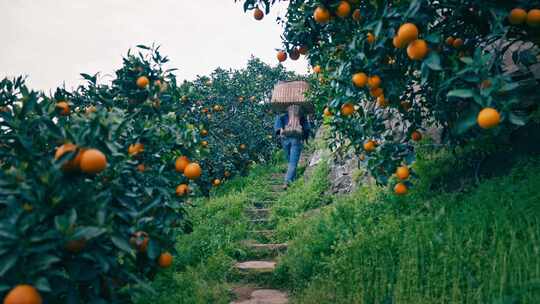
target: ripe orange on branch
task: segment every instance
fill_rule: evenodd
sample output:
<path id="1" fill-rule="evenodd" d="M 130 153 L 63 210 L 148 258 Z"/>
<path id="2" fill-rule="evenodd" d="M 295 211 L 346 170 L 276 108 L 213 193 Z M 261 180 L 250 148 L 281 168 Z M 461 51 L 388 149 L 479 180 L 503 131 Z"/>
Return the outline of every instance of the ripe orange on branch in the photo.
<path id="1" fill-rule="evenodd" d="M 341 1 L 338 5 L 336 10 L 336 14 L 338 17 L 345 18 L 349 15 L 351 11 L 351 7 L 349 3 L 346 1 Z"/>
<path id="2" fill-rule="evenodd" d="M 353 105 L 350 103 L 345 103 L 347 104 L 343 104 L 341 108 L 341 114 L 344 116 L 349 116 L 353 114 L 355 110 Z"/>
<path id="3" fill-rule="evenodd" d="M 365 151 L 369 153 L 375 150 L 376 146 L 375 142 L 373 140 L 369 140 L 365 142 L 363 146 Z"/>
<path id="4" fill-rule="evenodd" d="M 368 82 L 368 86 L 373 89 L 376 88 L 380 87 L 382 81 L 380 77 L 376 75 L 369 77 Z"/>
<path id="5" fill-rule="evenodd" d="M 287 58 L 287 53 L 284 51 L 279 51 L 276 56 L 279 62 L 284 62 Z"/>
<path id="6" fill-rule="evenodd" d="M 131 156 L 137 155 L 138 154 L 144 152 L 144 144 L 140 143 L 134 143 L 136 144 L 131 144 L 128 148 L 128 154 Z"/>
<path id="7" fill-rule="evenodd" d="M 321 72 L 321 67 L 318 65 L 317 65 L 313 67 L 313 72 L 317 74 Z"/>
<path id="8" fill-rule="evenodd" d="M 187 156 L 181 156 L 177 158 L 175 162 L 175 168 L 177 172 L 184 172 L 184 170 L 186 167 L 190 162 Z"/>
<path id="9" fill-rule="evenodd" d="M 15 287 L 8 293 L 4 299 L 3 304 L 42 304 L 42 298 L 40 294 L 34 286 L 23 284 Z"/>
<path id="10" fill-rule="evenodd" d="M 330 19 L 330 13 L 328 10 L 328 9 L 321 7 L 317 7 L 314 12 L 313 16 L 315 21 L 318 23 L 323 24 L 327 23 Z"/>
<path id="11" fill-rule="evenodd" d="M 402 25 L 401 25 L 398 31 L 397 35 L 401 41 L 402 44 L 406 45 L 418 39 L 419 33 L 419 31 L 415 24 L 411 23 L 406 23 Z"/>
<path id="12" fill-rule="evenodd" d="M 411 134 L 411 139 L 414 141 L 420 141 L 422 138 L 422 134 L 418 131 L 413 131 Z"/>
<path id="13" fill-rule="evenodd" d="M 105 155 L 101 151 L 97 149 L 88 149 L 83 152 L 80 161 L 80 167 L 82 171 L 86 173 L 93 174 L 99 173 L 105 169 L 107 165 L 107 159 Z"/>
<path id="14" fill-rule="evenodd" d="M 257 7 L 254 11 L 253 15 L 255 20 L 262 20 L 264 18 L 264 14 L 263 11 L 258 8 Z"/>
<path id="15" fill-rule="evenodd" d="M 423 40 L 422 39 L 418 39 L 413 41 L 412 41 L 407 48 L 407 53 L 408 57 L 412 60 L 420 60 L 424 59 L 429 52 L 429 48 L 427 43 Z"/>
<path id="16" fill-rule="evenodd" d="M 352 77 L 352 81 L 355 86 L 361 88 L 359 87 L 364 87 L 368 82 L 368 78 L 366 74 L 361 72 L 357 73 L 355 73 Z"/>
<path id="17" fill-rule="evenodd" d="M 73 171 L 79 169 L 81 157 L 81 151 L 79 151 L 75 157 L 68 161 L 63 164 L 62 169 L 67 172 Z M 77 150 L 77 146 L 71 143 L 65 143 L 57 148 L 54 158 L 56 160 L 60 159 L 63 155 L 70 152 L 74 152 Z"/>
<path id="18" fill-rule="evenodd" d="M 399 195 L 403 195 L 407 194 L 408 190 L 407 186 L 405 184 L 401 183 L 397 183 L 394 188 L 394 190 L 395 194 Z"/>
<path id="19" fill-rule="evenodd" d="M 66 116 L 70 114 L 70 107 L 68 103 L 64 101 L 61 101 L 56 103 L 56 107 L 61 115 Z"/>
<path id="20" fill-rule="evenodd" d="M 488 129 L 496 127 L 500 122 L 500 115 L 498 111 L 496 109 L 487 107 L 489 108 L 485 108 L 480 111 L 477 117 L 477 122 L 480 127 L 484 129 Z"/>
<path id="21" fill-rule="evenodd" d="M 367 41 L 369 44 L 373 44 L 375 42 L 376 38 L 373 33 L 369 32 L 371 33 L 368 33 L 366 37 Z"/>
<path id="22" fill-rule="evenodd" d="M 168 252 L 163 252 L 159 257 L 158 262 L 159 266 L 163 268 L 167 268 L 171 266 L 173 261 L 173 256 Z"/>
<path id="23" fill-rule="evenodd" d="M 405 180 L 409 177 L 410 173 L 408 168 L 405 166 L 400 166 L 402 167 L 398 167 L 396 171 L 396 176 L 401 180 Z"/>
<path id="24" fill-rule="evenodd" d="M 515 25 L 523 24 L 527 19 L 527 13 L 524 9 L 520 8 L 515 8 L 510 11 L 508 18 L 510 24 Z"/>
<path id="25" fill-rule="evenodd" d="M 184 176 L 192 180 L 197 179 L 201 176 L 202 172 L 202 170 L 199 164 L 197 163 L 191 163 L 187 165 L 184 170 Z"/>
<path id="26" fill-rule="evenodd" d="M 183 196 L 189 193 L 189 186 L 186 184 L 182 184 L 178 185 L 175 191 L 177 196 Z"/>
<path id="27" fill-rule="evenodd" d="M 526 22 L 530 27 L 535 27 L 533 28 L 540 27 L 540 9 L 532 9 L 528 12 Z"/>
<path id="28" fill-rule="evenodd" d="M 138 88 L 143 89 L 147 87 L 149 85 L 150 81 L 147 76 L 141 76 L 136 80 L 136 84 Z"/>

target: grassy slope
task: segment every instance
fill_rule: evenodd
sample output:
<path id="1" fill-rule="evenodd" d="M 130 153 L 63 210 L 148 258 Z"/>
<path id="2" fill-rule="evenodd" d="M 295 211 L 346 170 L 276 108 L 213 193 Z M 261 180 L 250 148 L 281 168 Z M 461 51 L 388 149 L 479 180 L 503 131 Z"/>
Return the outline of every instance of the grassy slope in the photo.
<path id="1" fill-rule="evenodd" d="M 361 187 L 356 193 L 342 197 L 326 196 L 328 165 L 321 164 L 308 182 L 298 181 L 272 208 L 272 220 L 278 231 L 277 241 L 290 241 L 289 251 L 283 256 L 276 272 L 275 281 L 294 292 L 294 303 L 536 303 L 540 293 L 540 158 L 531 158 L 515 166 L 507 176 L 485 179 L 474 185 L 474 178 L 464 177 L 457 184 L 454 180 L 470 169 L 463 165 L 461 158 L 442 151 L 436 152 L 425 151 L 419 155 L 415 170 L 419 177 L 410 195 L 400 198 L 390 194 L 388 190 L 372 186 Z M 238 179 L 228 184 L 209 200 L 199 200 L 193 209 L 194 233 L 180 237 L 177 247 L 180 255 L 176 260 L 174 269 L 161 274 L 154 285 L 159 295 L 141 299 L 138 303 L 228 303 L 233 260 L 248 255 L 238 243 L 247 237 L 247 220 L 241 210 L 251 201 L 262 199 L 268 190 L 265 184 L 269 174 L 279 171 L 278 165 L 256 168 L 249 177 Z M 449 183 L 460 191 L 444 191 L 445 180 Z"/>

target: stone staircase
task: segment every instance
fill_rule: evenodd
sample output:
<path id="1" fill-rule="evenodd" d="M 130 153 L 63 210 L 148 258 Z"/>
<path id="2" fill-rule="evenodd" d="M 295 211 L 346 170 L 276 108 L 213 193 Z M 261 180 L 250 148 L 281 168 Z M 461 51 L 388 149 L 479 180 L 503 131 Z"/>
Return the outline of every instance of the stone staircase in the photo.
<path id="1" fill-rule="evenodd" d="M 235 263 L 235 269 L 239 276 L 239 282 L 232 290 L 236 299 L 232 304 L 283 304 L 288 303 L 288 296 L 286 292 L 274 289 L 270 285 L 272 275 L 277 263 L 277 257 L 287 249 L 287 243 L 273 243 L 274 230 L 269 219 L 271 206 L 283 191 L 281 174 L 271 174 L 269 198 L 263 201 L 256 201 L 244 211 L 250 220 L 250 226 L 249 231 L 250 239 L 244 241 L 243 244 L 252 254 L 249 256 L 256 257 L 252 260 L 243 261 Z"/>

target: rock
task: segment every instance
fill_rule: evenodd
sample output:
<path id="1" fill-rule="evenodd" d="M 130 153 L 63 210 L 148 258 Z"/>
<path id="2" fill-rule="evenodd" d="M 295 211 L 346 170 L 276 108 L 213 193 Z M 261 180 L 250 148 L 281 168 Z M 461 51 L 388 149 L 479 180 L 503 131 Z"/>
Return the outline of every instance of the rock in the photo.
<path id="1" fill-rule="evenodd" d="M 268 289 L 260 289 L 252 292 L 250 299 L 238 302 L 234 302 L 231 304 L 284 304 L 288 303 L 288 298 L 287 294 L 278 290 Z"/>

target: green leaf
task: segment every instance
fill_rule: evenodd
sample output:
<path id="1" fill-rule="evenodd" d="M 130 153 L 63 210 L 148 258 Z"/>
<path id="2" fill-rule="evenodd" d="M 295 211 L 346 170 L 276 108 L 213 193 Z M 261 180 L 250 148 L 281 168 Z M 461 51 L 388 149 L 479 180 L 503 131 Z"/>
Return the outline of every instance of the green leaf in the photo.
<path id="1" fill-rule="evenodd" d="M 462 116 L 456 123 L 453 129 L 453 130 L 456 134 L 460 135 L 464 133 L 477 124 L 477 113 L 478 113 L 474 107 L 471 107 L 470 110 L 463 112 L 467 115 Z"/>
<path id="2" fill-rule="evenodd" d="M 43 292 L 51 292 L 52 290 L 48 280 L 44 277 L 41 277 L 34 281 L 34 287 Z"/>
<path id="3" fill-rule="evenodd" d="M 127 240 L 121 237 L 116 236 L 112 236 L 111 239 L 112 243 L 118 248 L 126 252 L 131 253 L 132 251 L 132 249 Z"/>
<path id="4" fill-rule="evenodd" d="M 469 89 L 456 89 L 449 92 L 448 91 L 447 97 L 448 97 L 469 98 L 474 96 L 474 94 L 473 90 Z"/>
<path id="5" fill-rule="evenodd" d="M 18 255 L 16 254 L 13 254 L 0 258 L 0 277 L 3 277 L 16 263 L 18 259 Z"/>
<path id="6" fill-rule="evenodd" d="M 92 227 L 78 227 L 72 237 L 74 239 L 82 239 L 89 240 L 97 237 L 101 235 L 106 232 L 106 228 Z"/>
<path id="7" fill-rule="evenodd" d="M 160 255 L 161 251 L 161 249 L 158 242 L 151 238 L 148 244 L 147 255 L 149 259 L 154 260 Z"/>
<path id="8" fill-rule="evenodd" d="M 527 121 L 528 123 L 529 117 L 525 114 L 518 114 L 514 112 L 512 112 L 508 114 L 508 118 L 511 123 L 515 125 L 522 126 L 526 125 Z"/>
<path id="9" fill-rule="evenodd" d="M 442 70 L 440 58 L 437 52 L 431 52 L 427 59 L 424 61 L 430 69 L 438 71 Z"/>

